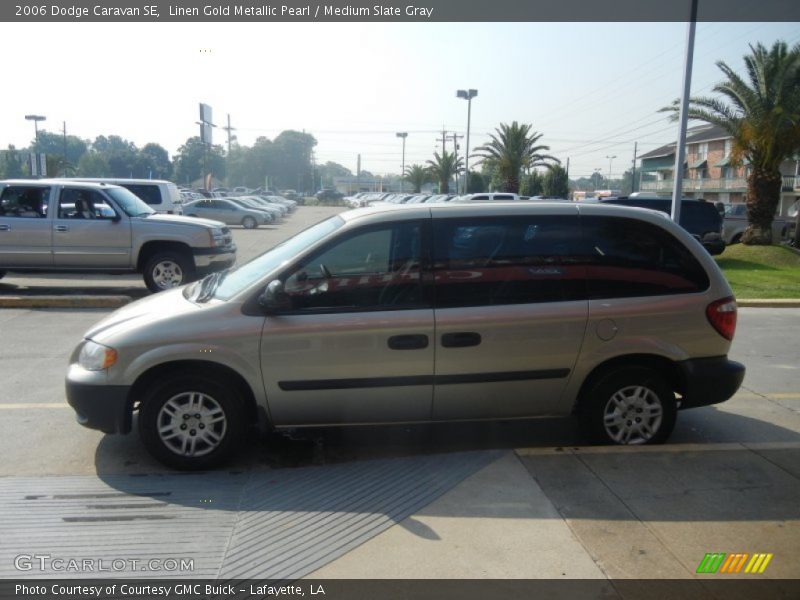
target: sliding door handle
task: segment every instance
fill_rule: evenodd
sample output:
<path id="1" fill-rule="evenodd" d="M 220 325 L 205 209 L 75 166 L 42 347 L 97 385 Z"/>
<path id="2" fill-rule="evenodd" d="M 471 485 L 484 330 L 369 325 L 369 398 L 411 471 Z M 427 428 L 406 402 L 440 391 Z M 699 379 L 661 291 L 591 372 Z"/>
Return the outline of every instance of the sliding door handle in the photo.
<path id="1" fill-rule="evenodd" d="M 427 347 L 429 343 L 428 336 L 423 334 L 413 334 L 409 335 L 401 335 L 393 336 L 388 339 L 388 347 L 393 350 L 406 350 L 423 349 Z"/>
<path id="2" fill-rule="evenodd" d="M 447 348 L 466 347 L 476 346 L 480 344 L 482 340 L 481 335 L 476 332 L 455 332 L 442 335 L 441 342 L 443 347 Z"/>

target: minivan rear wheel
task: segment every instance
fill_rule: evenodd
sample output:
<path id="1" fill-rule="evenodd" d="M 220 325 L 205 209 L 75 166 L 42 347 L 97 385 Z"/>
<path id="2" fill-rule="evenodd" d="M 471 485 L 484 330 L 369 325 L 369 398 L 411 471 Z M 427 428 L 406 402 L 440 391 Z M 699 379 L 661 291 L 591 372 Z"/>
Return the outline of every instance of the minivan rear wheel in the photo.
<path id="1" fill-rule="evenodd" d="M 155 386 L 144 396 L 139 413 L 138 426 L 141 439 L 149 453 L 163 464 L 179 470 L 201 470 L 215 467 L 230 459 L 239 448 L 245 432 L 245 423 L 241 401 L 231 391 L 232 387 L 201 376 L 181 375 Z"/>
<path id="2" fill-rule="evenodd" d="M 674 394 L 658 371 L 645 367 L 624 367 L 608 373 L 597 381 L 589 391 L 584 409 L 581 414 L 585 430 L 594 442 L 607 444 L 630 445 L 657 444 L 666 441 L 674 427 L 677 414 L 677 406 Z"/>

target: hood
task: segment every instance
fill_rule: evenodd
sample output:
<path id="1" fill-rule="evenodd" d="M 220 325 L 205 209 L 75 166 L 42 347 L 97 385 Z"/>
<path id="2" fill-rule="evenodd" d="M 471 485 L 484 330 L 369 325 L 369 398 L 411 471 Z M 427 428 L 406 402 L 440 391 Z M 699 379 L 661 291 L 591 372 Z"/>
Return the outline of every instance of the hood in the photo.
<path id="1" fill-rule="evenodd" d="M 160 222 L 178 225 L 198 226 L 208 228 L 224 228 L 225 224 L 221 222 L 209 219 L 165 214 L 155 213 L 145 217 L 134 217 L 137 219 L 145 220 L 149 222 Z"/>
<path id="2" fill-rule="evenodd" d="M 200 305 L 195 304 L 185 299 L 182 293 L 184 287 L 180 287 L 165 291 L 143 298 L 115 311 L 94 325 L 85 333 L 84 337 L 102 343 L 106 343 L 121 334 L 126 333 L 145 324 L 151 326 L 163 320 L 170 319 L 202 310 L 211 303 Z"/>

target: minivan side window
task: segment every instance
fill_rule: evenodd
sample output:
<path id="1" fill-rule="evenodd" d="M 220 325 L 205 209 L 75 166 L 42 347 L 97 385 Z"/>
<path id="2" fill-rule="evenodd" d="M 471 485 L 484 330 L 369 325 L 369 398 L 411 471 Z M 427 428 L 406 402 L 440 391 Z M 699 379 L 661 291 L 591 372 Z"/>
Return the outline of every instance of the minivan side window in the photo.
<path id="1" fill-rule="evenodd" d="M 437 308 L 550 302 L 586 299 L 584 272 L 576 253 L 580 246 L 580 229 L 577 215 L 550 215 L 534 216 L 521 215 L 512 217 L 484 218 L 434 219 L 434 255 L 433 264 L 436 304 Z"/>
<path id="2" fill-rule="evenodd" d="M 285 278 L 284 289 L 291 301 L 291 309 L 304 312 L 329 311 L 391 310 L 423 307 L 424 302 L 421 272 L 421 224 L 409 222 L 369 228 L 352 234 L 305 260 Z"/>
<path id="3" fill-rule="evenodd" d="M 709 287 L 709 279 L 704 269 L 685 246 L 667 231 L 655 225 L 634 219 L 611 217 L 581 216 L 584 248 L 583 252 L 586 268 L 587 285 L 590 299 L 595 299 L 680 294 L 703 291 Z"/>

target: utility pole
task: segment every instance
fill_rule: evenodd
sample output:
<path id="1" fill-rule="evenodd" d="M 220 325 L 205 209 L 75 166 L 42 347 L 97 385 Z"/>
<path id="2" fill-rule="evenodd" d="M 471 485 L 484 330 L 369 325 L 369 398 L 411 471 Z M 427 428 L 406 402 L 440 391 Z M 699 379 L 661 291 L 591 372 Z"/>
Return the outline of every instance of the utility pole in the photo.
<path id="1" fill-rule="evenodd" d="M 442 150 L 443 156 L 446 151 L 446 144 L 447 130 L 446 132 L 445 127 L 443 124 L 442 135 Z"/>
<path id="2" fill-rule="evenodd" d="M 66 123 L 67 122 L 63 121 L 63 146 L 64 172 L 64 176 L 68 175 L 67 174 L 67 142 Z"/>
<path id="3" fill-rule="evenodd" d="M 688 119 L 688 110 L 693 61 L 694 42 L 697 14 L 698 0 L 691 0 L 690 18 L 687 29 L 687 33 L 684 66 L 683 92 L 681 96 L 679 118 L 679 133 L 677 142 L 675 164 L 673 174 L 673 187 L 671 216 L 674 222 L 679 223 L 680 219 L 682 193 L 683 163 L 685 156 L 685 148 L 686 130 Z"/>
<path id="4" fill-rule="evenodd" d="M 231 142 L 236 139 L 236 136 L 232 136 L 231 133 L 237 129 L 231 126 L 230 114 L 227 114 L 227 126 L 222 128 L 222 129 L 226 131 L 227 135 L 227 142 L 228 156 L 230 156 L 231 148 Z"/>
<path id="5" fill-rule="evenodd" d="M 409 133 L 405 132 L 397 132 L 396 137 L 402 138 L 402 161 L 400 183 L 400 191 L 403 192 L 404 185 L 405 169 L 405 151 L 406 139 Z"/>
<path id="6" fill-rule="evenodd" d="M 457 165 L 458 159 L 458 139 L 465 137 L 462 135 L 458 135 L 455 131 L 448 137 L 452 137 L 454 148 L 454 163 L 456 167 L 454 171 L 454 175 L 456 184 L 456 193 L 459 193 L 458 178 L 459 180 L 458 173 Z"/>
<path id="7" fill-rule="evenodd" d="M 636 167 L 637 152 L 638 146 L 638 142 L 635 142 L 633 159 L 632 164 L 631 187 L 631 193 L 635 193 L 636 189 L 635 183 Z"/>

